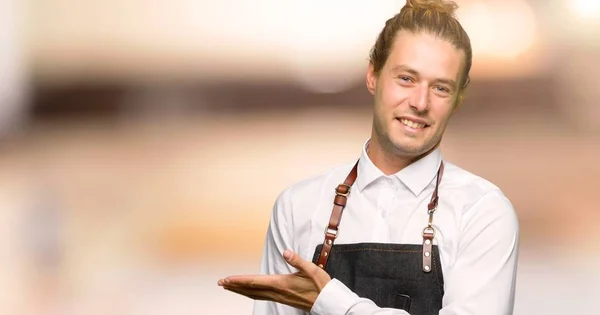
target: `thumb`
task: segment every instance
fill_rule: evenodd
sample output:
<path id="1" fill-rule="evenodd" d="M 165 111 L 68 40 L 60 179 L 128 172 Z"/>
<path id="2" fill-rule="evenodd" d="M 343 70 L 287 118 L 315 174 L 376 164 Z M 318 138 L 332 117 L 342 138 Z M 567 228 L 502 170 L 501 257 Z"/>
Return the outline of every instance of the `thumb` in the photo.
<path id="1" fill-rule="evenodd" d="M 300 256 L 290 249 L 286 249 L 283 254 L 284 259 L 292 266 L 301 271 L 308 271 L 309 269 L 313 264 L 301 258 Z"/>
<path id="2" fill-rule="evenodd" d="M 331 279 L 330 275 L 310 261 L 305 260 L 291 250 L 288 249 L 284 251 L 283 255 L 286 261 L 292 266 L 299 270 L 300 277 L 309 277 L 318 288 L 319 293 Z"/>

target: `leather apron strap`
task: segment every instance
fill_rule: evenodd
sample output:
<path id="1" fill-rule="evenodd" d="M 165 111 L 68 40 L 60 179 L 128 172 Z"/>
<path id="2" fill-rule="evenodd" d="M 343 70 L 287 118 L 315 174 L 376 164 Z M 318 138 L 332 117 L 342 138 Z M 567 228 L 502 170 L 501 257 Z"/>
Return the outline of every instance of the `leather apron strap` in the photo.
<path id="1" fill-rule="evenodd" d="M 432 260 L 431 259 L 432 253 L 433 239 L 435 236 L 435 230 L 432 224 L 433 218 L 433 214 L 437 209 L 439 197 L 438 196 L 438 189 L 443 175 L 444 165 L 443 161 L 442 161 L 438 170 L 436 184 L 432 196 L 430 203 L 428 205 L 428 210 L 429 218 L 427 227 L 424 228 L 423 233 L 423 263 L 422 268 L 424 272 L 430 272 Z"/>
<path id="2" fill-rule="evenodd" d="M 350 193 L 351 187 L 354 183 L 357 177 L 357 174 L 358 160 L 343 183 L 337 186 L 335 190 L 336 195 L 334 199 L 334 205 L 329 222 L 325 229 L 325 238 L 323 244 L 323 246 L 316 264 L 324 270 L 327 263 L 328 257 L 334 242 L 337 237 L 338 230 L 342 214 L 347 202 L 347 198 Z"/>

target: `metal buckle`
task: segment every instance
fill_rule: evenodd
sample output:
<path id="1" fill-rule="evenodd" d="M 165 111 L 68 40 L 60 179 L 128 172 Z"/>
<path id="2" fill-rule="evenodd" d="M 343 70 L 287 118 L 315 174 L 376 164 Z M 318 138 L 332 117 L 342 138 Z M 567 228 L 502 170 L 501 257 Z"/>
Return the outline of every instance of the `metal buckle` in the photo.
<path id="1" fill-rule="evenodd" d="M 431 215 L 437 210 L 437 206 L 435 207 L 430 210 L 428 210 L 428 214 Z"/>
<path id="2" fill-rule="evenodd" d="M 324 233 L 325 235 L 330 234 L 334 236 L 334 238 L 335 240 L 338 236 L 338 230 L 335 230 L 328 227 L 330 226 L 326 226 L 325 229 Z"/>
<path id="3" fill-rule="evenodd" d="M 351 186 L 346 184 L 341 184 L 335 189 L 336 195 L 346 197 L 350 194 Z M 347 187 L 347 192 L 345 193 L 340 193 L 338 190 L 339 186 L 343 186 Z"/>
<path id="4" fill-rule="evenodd" d="M 432 227 L 428 227 L 430 226 L 426 227 L 425 227 L 423 231 L 423 237 L 427 237 L 427 236 L 431 235 L 432 238 L 436 237 L 435 236 L 435 229 Z"/>
<path id="5" fill-rule="evenodd" d="M 436 211 L 438 204 L 439 197 L 437 196 L 431 200 L 427 207 L 428 209 L 428 214 L 432 214 Z M 430 209 L 428 208 L 433 207 Z"/>

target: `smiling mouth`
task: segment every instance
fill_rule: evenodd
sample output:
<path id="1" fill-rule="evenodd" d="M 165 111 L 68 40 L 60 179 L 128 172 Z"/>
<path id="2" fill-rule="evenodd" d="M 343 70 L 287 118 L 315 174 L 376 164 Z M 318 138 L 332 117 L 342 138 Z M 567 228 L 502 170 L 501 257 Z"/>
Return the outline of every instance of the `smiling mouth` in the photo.
<path id="1" fill-rule="evenodd" d="M 428 127 L 429 125 L 422 123 L 417 122 L 404 118 L 400 118 L 399 121 L 406 126 L 415 129 L 422 129 Z"/>

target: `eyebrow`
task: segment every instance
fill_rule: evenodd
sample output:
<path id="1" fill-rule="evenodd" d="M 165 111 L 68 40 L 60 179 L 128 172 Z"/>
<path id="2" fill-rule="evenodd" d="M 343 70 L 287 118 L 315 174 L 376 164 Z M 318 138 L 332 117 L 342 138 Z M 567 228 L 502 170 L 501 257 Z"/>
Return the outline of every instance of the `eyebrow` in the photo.
<path id="1" fill-rule="evenodd" d="M 395 73 L 402 72 L 406 72 L 413 75 L 418 77 L 420 75 L 419 72 L 405 65 L 399 65 L 392 68 L 392 72 Z M 457 88 L 457 84 L 455 80 L 443 78 L 436 78 L 434 82 L 439 83 L 445 84 L 451 86 L 453 90 Z"/>

